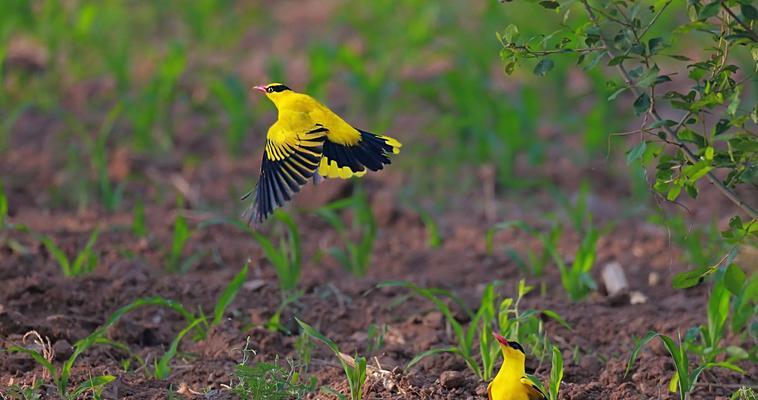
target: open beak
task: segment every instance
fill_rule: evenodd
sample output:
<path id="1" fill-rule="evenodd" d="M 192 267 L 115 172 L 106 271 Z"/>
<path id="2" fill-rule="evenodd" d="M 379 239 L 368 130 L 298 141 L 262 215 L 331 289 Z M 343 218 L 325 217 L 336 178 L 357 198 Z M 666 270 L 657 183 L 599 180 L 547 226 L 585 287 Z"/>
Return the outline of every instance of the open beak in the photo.
<path id="1" fill-rule="evenodd" d="M 253 89 L 265 94 L 266 92 L 266 87 L 264 86 L 260 86 L 254 86 Z"/>
<path id="2" fill-rule="evenodd" d="M 505 346 L 507 346 L 509 345 L 507 340 L 501 335 L 496 332 L 493 332 L 493 335 L 497 341 L 501 344 Z"/>

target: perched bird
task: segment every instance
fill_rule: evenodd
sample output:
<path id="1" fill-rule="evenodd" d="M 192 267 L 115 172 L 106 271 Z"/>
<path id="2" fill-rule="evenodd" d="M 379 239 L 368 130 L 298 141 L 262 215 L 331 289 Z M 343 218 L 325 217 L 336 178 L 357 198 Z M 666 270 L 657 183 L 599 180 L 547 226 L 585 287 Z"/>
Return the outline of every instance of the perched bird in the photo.
<path id="1" fill-rule="evenodd" d="M 241 199 L 254 195 L 254 200 L 248 212 L 248 223 L 260 223 L 273 213 L 274 209 L 283 205 L 312 177 L 315 182 L 318 177 L 349 179 L 354 176 L 363 176 L 367 170 L 376 171 L 391 163 L 389 155 L 399 153 L 401 143 L 393 138 L 364 131 L 353 127 L 332 111 L 309 95 L 298 93 L 281 83 L 272 83 L 252 88 L 265 94 L 278 109 L 278 119 L 268 130 L 261 168 L 261 175 L 256 187 Z"/>
<path id="2" fill-rule="evenodd" d="M 493 333 L 500 346 L 503 356 L 503 363 L 498 373 L 488 386 L 488 394 L 489 400 L 544 400 L 546 397 L 544 393 L 534 385 L 530 379 L 526 376 L 525 367 L 525 361 L 526 357 L 522 346 L 518 343 L 514 341 L 509 341 L 497 333 Z"/>

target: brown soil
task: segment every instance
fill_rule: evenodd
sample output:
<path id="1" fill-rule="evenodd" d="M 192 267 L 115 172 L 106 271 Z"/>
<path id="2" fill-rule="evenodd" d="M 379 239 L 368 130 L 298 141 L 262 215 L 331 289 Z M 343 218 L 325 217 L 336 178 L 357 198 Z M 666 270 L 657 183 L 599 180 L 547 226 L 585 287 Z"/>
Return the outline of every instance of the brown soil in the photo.
<path id="1" fill-rule="evenodd" d="M 89 232 L 98 225 L 103 231 L 95 248 L 101 259 L 94 273 L 80 278 L 65 278 L 36 235 L 7 231 L 0 247 L 0 347 L 22 344 L 22 336 L 32 330 L 49 339 L 56 352 L 56 365 L 71 353 L 70 345 L 102 325 L 112 312 L 138 298 L 155 295 L 177 300 L 190 309 L 211 313 L 218 295 L 247 259 L 252 263 L 248 283 L 227 310 L 227 319 L 203 341 L 184 340 L 168 381 L 147 378 L 145 370 L 124 372 L 121 362 L 127 355 L 110 347 L 97 347 L 81 355 L 74 367 L 74 382 L 105 372 L 119 377 L 105 391 L 106 398 L 133 399 L 167 398 L 170 387 L 193 398 L 192 392 L 206 393 L 205 398 L 232 398 L 222 385 L 230 383 L 248 337 L 259 361 L 295 355 L 295 336 L 272 332 L 261 327 L 277 308 L 279 297 L 275 275 L 256 243 L 236 229 L 219 225 L 197 231 L 190 240 L 189 251 L 206 253 L 186 274 L 169 274 L 162 269 L 164 248 L 169 244 L 175 214 L 182 211 L 193 225 L 220 215 L 236 218 L 241 205 L 236 199 L 255 178 L 258 165 L 249 158 L 234 160 L 225 156 L 218 142 L 191 136 L 183 139 L 174 157 L 159 163 L 133 156 L 125 149 L 112 151 L 114 176 L 144 176 L 147 180 L 128 179 L 126 211 L 138 197 L 144 200 L 150 236 L 139 240 L 130 233 L 131 212 L 110 213 L 96 207 L 76 211 L 64 206 L 51 207 L 51 189 L 64 178 L 50 133 L 56 131 L 55 122 L 28 112 L 20 122 L 14 150 L 0 164 L 11 207 L 11 222 L 25 224 L 36 234 L 50 235 L 70 256 L 86 242 Z M 329 182 L 304 190 L 295 203 L 307 211 L 298 214 L 306 259 L 301 286 L 305 295 L 283 315 L 283 324 L 296 332 L 293 316 L 309 322 L 338 343 L 346 354 L 365 352 L 369 324 L 388 325 L 385 343 L 372 362 L 393 373 L 382 380 L 370 377 L 366 389 L 366 399 L 461 399 L 486 398 L 485 383 L 479 382 L 460 360 L 452 356 L 431 357 L 409 372 L 401 369 L 416 353 L 451 342 L 450 330 L 428 301 L 413 297 L 402 300 L 406 290 L 374 287 L 385 280 L 409 280 L 422 285 L 454 290 L 473 306 L 485 283 L 500 279 L 499 293 L 510 296 L 522 274 L 503 250 L 506 244 L 519 250 L 538 247 L 527 235 L 511 232 L 496 235 L 496 255 L 487 256 L 484 241 L 485 219 L 480 205 L 458 199 L 462 206 L 439 217 L 444 243 L 439 249 L 428 248 L 425 228 L 418 216 L 393 200 L 404 183 L 403 171 L 393 168 L 366 178 L 366 187 L 381 225 L 368 277 L 355 280 L 325 253 L 338 240 L 332 230 L 308 211 L 350 191 L 351 183 Z M 633 289 L 648 297 L 644 304 L 612 301 L 598 292 L 582 303 L 568 302 L 554 266 L 541 278 L 527 277 L 529 284 L 545 284 L 544 294 L 536 290 L 524 300 L 524 307 L 556 310 L 573 328 L 572 332 L 549 320 L 545 324 L 552 340 L 563 349 L 566 364 L 561 399 L 624 399 L 675 398 L 665 390 L 674 368 L 663 348 L 655 345 L 643 351 L 631 374 L 624 376 L 625 364 L 635 339 L 652 330 L 674 336 L 703 321 L 706 287 L 675 291 L 669 284 L 672 274 L 686 269 L 664 229 L 628 218 L 606 233 L 598 244 L 599 255 L 595 275 L 599 281 L 599 267 L 612 260 L 621 263 Z M 145 308 L 126 315 L 108 334 L 151 363 L 163 353 L 185 322 L 179 316 L 163 309 Z M 4 352 L 0 358 L 0 389 L 14 383 L 24 385 L 43 377 L 43 370 L 26 356 Z M 745 383 L 758 372 L 754 365 L 745 365 L 747 376 L 716 370 L 705 373 L 694 398 L 710 399 L 730 393 L 734 384 Z M 578 177 L 591 175 L 597 182 L 610 182 L 591 203 L 596 214 L 612 216 L 619 214 L 624 194 L 611 177 L 573 167 Z M 545 193 L 532 193 L 528 205 L 512 199 L 498 205 L 505 219 L 525 218 L 539 225 L 540 216 L 554 207 Z M 322 384 L 345 390 L 344 375 L 325 348 L 316 347 L 312 371 Z M 443 387 L 439 378 L 443 371 L 462 371 L 464 378 L 456 387 Z M 172 187 L 189 199 L 189 209 L 179 210 L 174 207 Z M 204 160 L 195 167 L 183 166 L 179 160 L 192 152 Z M 550 365 L 529 362 L 536 374 L 545 380 Z M 570 236 L 560 244 L 566 256 L 577 244 Z M 566 169 L 559 160 L 547 171 Z M 577 181 L 559 174 L 572 182 L 559 182 L 572 189 Z M 651 285 L 651 274 L 659 275 L 658 283 Z M 45 387 L 50 398 L 54 397 L 53 387 Z"/>

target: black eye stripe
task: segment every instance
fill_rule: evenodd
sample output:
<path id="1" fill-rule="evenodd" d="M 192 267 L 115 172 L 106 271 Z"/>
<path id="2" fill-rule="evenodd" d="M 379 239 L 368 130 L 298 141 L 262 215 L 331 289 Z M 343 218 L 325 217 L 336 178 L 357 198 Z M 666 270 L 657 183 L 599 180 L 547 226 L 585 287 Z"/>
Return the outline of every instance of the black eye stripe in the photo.
<path id="1" fill-rule="evenodd" d="M 523 353 L 525 353 L 524 349 L 523 348 L 519 343 L 512 341 L 508 341 L 508 346 Z"/>
<path id="2" fill-rule="evenodd" d="M 281 92 L 287 90 L 291 90 L 291 89 L 284 85 L 280 84 L 275 84 L 277 85 L 272 85 L 267 87 L 266 90 L 268 93 L 277 92 Z"/>

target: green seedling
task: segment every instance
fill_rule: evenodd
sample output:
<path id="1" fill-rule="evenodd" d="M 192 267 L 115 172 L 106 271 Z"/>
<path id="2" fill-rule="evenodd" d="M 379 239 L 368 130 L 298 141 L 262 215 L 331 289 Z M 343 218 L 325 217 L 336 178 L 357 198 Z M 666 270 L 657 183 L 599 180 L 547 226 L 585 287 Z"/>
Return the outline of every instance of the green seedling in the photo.
<path id="1" fill-rule="evenodd" d="M 583 237 L 575 256 L 571 265 L 566 265 L 564 260 L 555 247 L 547 247 L 550 253 L 559 270 L 561 277 L 561 282 L 571 301 L 579 301 L 583 299 L 592 291 L 598 288 L 590 273 L 594 265 L 596 257 L 596 244 L 599 237 L 598 231 L 591 225 L 590 225 Z"/>
<path id="2" fill-rule="evenodd" d="M 420 209 L 418 209 L 418 214 L 422 221 L 425 227 L 427 238 L 427 244 L 430 249 L 438 249 L 442 244 L 442 236 L 439 227 L 437 223 L 430 213 Z"/>
<path id="3" fill-rule="evenodd" d="M 366 361 L 365 357 L 356 356 L 355 358 L 349 357 L 340 351 L 336 343 L 306 323 L 296 318 L 297 323 L 299 324 L 303 332 L 309 336 L 325 344 L 334 354 L 338 359 L 343 368 L 347 379 L 350 392 L 350 400 L 361 400 L 363 388 L 366 380 Z"/>
<path id="4" fill-rule="evenodd" d="M 135 201 L 133 213 L 131 228 L 132 234 L 138 238 L 142 238 L 146 237 L 148 232 L 145 217 L 144 203 L 139 199 Z"/>
<path id="5" fill-rule="evenodd" d="M 185 309 L 180 303 L 155 296 L 148 298 L 139 299 L 119 309 L 111 315 L 105 323 L 85 338 L 78 341 L 74 344 L 74 351 L 59 369 L 51 363 L 52 357 L 43 350 L 42 352 L 19 346 L 11 346 L 8 351 L 26 354 L 39 364 L 49 373 L 60 396 L 65 399 L 76 399 L 85 393 L 90 392 L 98 396 L 104 386 L 116 379 L 113 375 L 104 375 L 90 378 L 73 388 L 69 387 L 72 370 L 74 364 L 80 355 L 95 345 L 102 344 L 110 345 L 114 342 L 103 340 L 109 328 L 116 324 L 126 313 L 145 306 L 160 306 L 174 310 L 193 323 L 197 320 L 194 315 Z"/>
<path id="6" fill-rule="evenodd" d="M 19 400 L 42 400 L 42 388 L 41 388 L 43 381 L 35 378 L 31 385 L 10 384 L 5 393 L 0 393 L 0 397 L 5 396 L 10 399 Z"/>
<path id="7" fill-rule="evenodd" d="M 211 323 L 211 327 L 218 326 L 221 322 L 225 312 L 236 296 L 247 278 L 248 270 L 248 264 L 245 264 L 239 272 L 226 287 L 217 301 L 214 308 L 213 319 Z"/>
<path id="8" fill-rule="evenodd" d="M 706 325 L 693 327 L 687 332 L 685 342 L 688 346 L 687 350 L 692 351 L 699 355 L 702 363 L 714 362 L 721 354 L 726 353 L 726 361 L 733 362 L 749 358 L 748 352 L 738 346 L 722 347 L 720 344 L 725 337 L 730 326 L 730 316 L 732 333 L 741 336 L 751 318 L 755 315 L 755 308 L 758 296 L 758 278 L 752 276 L 749 280 L 741 268 L 731 263 L 728 267 L 719 269 L 715 274 L 715 278 L 709 296 L 706 311 Z"/>
<path id="9" fill-rule="evenodd" d="M 502 299 L 498 310 L 496 306 L 495 283 L 488 284 L 483 291 L 479 308 L 475 314 L 463 307 L 471 321 L 465 328 L 454 316 L 450 308 L 443 299 L 448 298 L 458 305 L 463 302 L 452 293 L 438 289 L 422 288 L 408 282 L 384 282 L 377 287 L 401 287 L 409 289 L 414 293 L 431 301 L 443 315 L 453 331 L 456 341 L 455 345 L 427 350 L 415 356 L 407 365 L 407 369 L 429 356 L 444 353 L 452 353 L 462 358 L 471 371 L 484 381 L 488 381 L 493 377 L 495 364 L 500 354 L 498 343 L 492 336 L 493 325 L 497 325 L 497 330 L 508 337 L 538 349 L 549 348 L 549 343 L 543 330 L 539 312 L 532 310 L 519 312 L 518 305 L 522 297 L 532 289 L 522 280 L 519 284 L 519 294 L 515 301 L 510 298 Z M 568 328 L 568 326 L 558 314 L 549 310 L 545 310 L 540 313 L 554 319 Z M 478 346 L 480 364 L 475 356 L 475 351 Z"/>
<path id="10" fill-rule="evenodd" d="M 251 109 L 248 104 L 248 92 L 240 80 L 234 76 L 228 76 L 222 79 L 216 79 L 212 81 L 209 87 L 210 91 L 218 100 L 221 104 L 228 118 L 228 126 L 226 129 L 226 140 L 229 152 L 235 156 L 241 155 L 243 149 L 242 146 L 245 135 L 252 124 L 252 120 Z"/>
<path id="11" fill-rule="evenodd" d="M 112 211 L 117 209 L 120 205 L 123 197 L 124 185 L 120 184 L 117 185 L 112 183 L 109 177 L 108 170 L 107 150 L 106 145 L 116 119 L 120 116 L 122 108 L 120 103 L 110 111 L 102 124 L 98 134 L 90 144 L 91 164 L 97 175 L 97 184 L 99 197 L 103 205 L 107 209 Z"/>
<path id="12" fill-rule="evenodd" d="M 168 378 L 171 372 L 169 364 L 177 354 L 179 343 L 180 345 L 181 340 L 197 326 L 205 322 L 205 318 L 197 318 L 191 322 L 183 329 L 179 332 L 170 345 L 169 348 L 159 360 L 155 361 L 154 366 L 154 375 L 156 379 L 164 380 Z"/>
<path id="13" fill-rule="evenodd" d="M 515 228 L 523 231 L 540 241 L 542 245 L 542 250 L 539 254 L 529 250 L 526 251 L 527 258 L 525 261 L 520 254 L 511 248 L 507 248 L 507 253 L 517 264 L 521 270 L 531 273 L 536 276 L 542 276 L 546 267 L 552 258 L 551 249 L 557 248 L 562 232 L 562 227 L 558 224 L 554 224 L 548 233 L 542 233 L 538 231 L 522 221 L 508 221 L 496 224 L 487 230 L 485 237 L 487 252 L 490 256 L 494 254 L 494 235 L 499 231 Z"/>
<path id="14" fill-rule="evenodd" d="M 6 229 L 6 224 L 8 216 L 9 208 L 9 202 L 4 190 L 3 185 L 1 180 L 0 183 L 0 230 Z"/>
<path id="15" fill-rule="evenodd" d="M 85 275 L 91 272 L 96 268 L 99 261 L 99 256 L 93 249 L 101 230 L 97 227 L 90 235 L 88 240 L 83 248 L 79 251 L 74 259 L 70 260 L 63 250 L 55 243 L 51 237 L 45 236 L 39 238 L 47 250 L 56 262 L 65 276 L 70 277 Z"/>
<path id="16" fill-rule="evenodd" d="M 318 210 L 317 214 L 326 220 L 329 225 L 338 233 L 344 243 L 342 247 L 335 247 L 330 250 L 330 254 L 348 271 L 354 275 L 360 277 L 365 276 L 369 267 L 375 239 L 377 234 L 377 225 L 367 198 L 362 191 L 352 197 L 337 201 Z M 351 230 L 339 216 L 338 212 L 347 209 L 351 210 L 353 221 Z M 358 236 L 357 240 L 353 241 L 354 236 Z"/>
<path id="17" fill-rule="evenodd" d="M 235 372 L 238 382 L 232 389 L 235 394 L 245 399 L 263 399 L 278 400 L 303 399 L 307 394 L 315 392 L 317 387 L 317 381 L 314 376 L 305 383 L 303 369 L 291 360 L 287 360 L 286 365 L 282 365 L 278 357 L 272 362 L 256 362 L 249 366 L 249 354 L 255 354 L 254 350 L 249 348 L 249 339 L 248 337 L 243 353 L 243 360 L 235 367 Z"/>
<path id="18" fill-rule="evenodd" d="M 557 400 L 560 398 L 558 397 L 561 383 L 563 378 L 563 359 L 560 350 L 557 346 L 552 346 L 552 356 L 551 365 L 550 380 L 548 394 L 549 400 Z"/>
<path id="19" fill-rule="evenodd" d="M 753 388 L 745 386 L 740 388 L 731 395 L 730 400 L 756 400 L 758 397 L 755 392 Z"/>
<path id="20" fill-rule="evenodd" d="M 728 362 L 709 362 L 698 365 L 690 372 L 691 366 L 686 352 L 687 344 L 681 342 L 681 338 L 678 345 L 671 337 L 651 331 L 637 343 L 630 356 L 625 373 L 625 377 L 632 368 L 640 350 L 653 339 L 658 338 L 662 341 L 663 345 L 669 353 L 675 366 L 675 372 L 669 384 L 669 391 L 673 393 L 678 393 L 681 400 L 688 400 L 692 391 L 693 391 L 700 375 L 704 370 L 714 368 L 724 368 L 741 373 L 745 373 L 740 367 Z"/>
<path id="21" fill-rule="evenodd" d="M 166 262 L 165 268 L 170 272 L 187 272 L 203 255 L 203 253 L 195 253 L 185 258 L 184 254 L 186 246 L 194 231 L 189 226 L 183 214 L 180 211 L 176 216 L 174 221 L 172 235 L 171 247 L 165 252 Z M 177 202 L 180 209 L 181 209 L 183 202 L 181 199 Z"/>
<path id="22" fill-rule="evenodd" d="M 278 209 L 274 214 L 273 219 L 281 222 L 287 232 L 280 237 L 278 246 L 270 239 L 264 235 L 248 228 L 244 227 L 261 247 L 269 263 L 274 267 L 278 280 L 282 299 L 279 306 L 267 323 L 268 330 L 284 330 L 280 320 L 282 314 L 287 306 L 295 302 L 302 294 L 298 289 L 302 266 L 301 242 L 296 223 L 290 215 Z"/>

